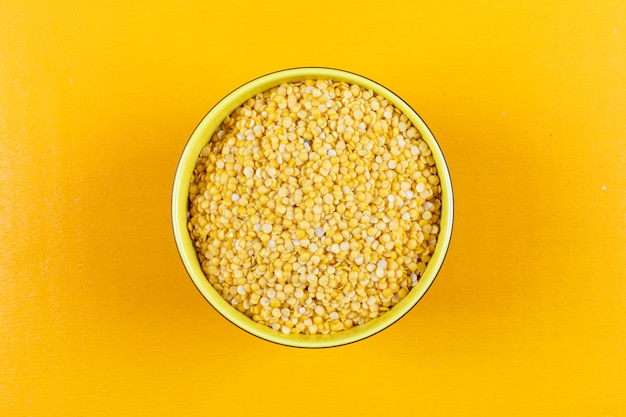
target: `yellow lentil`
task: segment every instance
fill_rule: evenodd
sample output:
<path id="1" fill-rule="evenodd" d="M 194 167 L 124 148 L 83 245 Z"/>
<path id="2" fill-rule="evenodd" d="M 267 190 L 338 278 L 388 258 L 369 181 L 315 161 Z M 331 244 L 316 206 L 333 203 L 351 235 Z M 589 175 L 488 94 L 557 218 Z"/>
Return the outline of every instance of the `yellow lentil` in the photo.
<path id="1" fill-rule="evenodd" d="M 387 311 L 407 295 L 424 271 L 437 242 L 441 212 L 441 186 L 430 148 L 408 118 L 382 97 L 357 85 L 327 80 L 309 80 L 277 86 L 250 99 L 226 118 L 200 153 L 190 182 L 188 228 L 203 270 L 209 281 L 229 303 L 252 319 L 283 333 L 326 334 L 357 326 Z"/>

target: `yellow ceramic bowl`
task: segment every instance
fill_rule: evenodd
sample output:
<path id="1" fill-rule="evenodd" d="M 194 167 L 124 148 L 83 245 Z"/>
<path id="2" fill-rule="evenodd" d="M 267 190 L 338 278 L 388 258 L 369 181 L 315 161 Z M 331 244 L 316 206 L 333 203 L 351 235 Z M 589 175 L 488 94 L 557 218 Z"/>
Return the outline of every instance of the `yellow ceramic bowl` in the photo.
<path id="1" fill-rule="evenodd" d="M 373 81 L 353 73 L 335 69 L 311 67 L 290 69 L 275 72 L 253 80 L 236 89 L 213 107 L 196 128 L 185 147 L 176 170 L 173 187 L 171 212 L 175 240 L 182 261 L 195 286 L 216 310 L 227 319 L 245 331 L 269 341 L 288 346 L 315 348 L 338 346 L 361 340 L 386 328 L 401 318 L 419 301 L 433 282 L 441 267 L 450 242 L 453 222 L 453 196 L 451 180 L 446 162 L 439 146 L 431 132 L 415 111 L 406 103 L 392 92 Z M 202 270 L 187 229 L 188 189 L 191 176 L 201 150 L 210 139 L 225 117 L 250 98 L 262 92 L 284 83 L 301 81 L 307 79 L 330 79 L 359 85 L 383 96 L 407 116 L 419 131 L 431 150 L 437 166 L 442 190 L 442 214 L 440 220 L 440 232 L 436 248 L 424 273 L 416 285 L 407 296 L 386 313 L 364 324 L 331 335 L 287 335 L 255 322 L 231 306 L 210 284 Z"/>

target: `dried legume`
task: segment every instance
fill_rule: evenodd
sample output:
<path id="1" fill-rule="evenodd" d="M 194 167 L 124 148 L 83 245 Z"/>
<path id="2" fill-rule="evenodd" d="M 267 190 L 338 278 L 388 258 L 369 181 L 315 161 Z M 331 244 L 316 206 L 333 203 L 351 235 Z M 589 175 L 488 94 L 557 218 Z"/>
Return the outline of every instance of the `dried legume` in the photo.
<path id="1" fill-rule="evenodd" d="M 211 284 L 234 307 L 256 321 L 284 333 L 328 334 L 360 325 L 386 312 L 406 296 L 424 271 L 436 245 L 441 207 L 441 186 L 431 151 L 409 119 L 383 97 L 357 85 L 327 80 L 309 80 L 279 85 L 250 99 L 226 118 L 200 154 L 190 182 L 189 194 L 190 202 L 188 227 L 203 270 Z"/>

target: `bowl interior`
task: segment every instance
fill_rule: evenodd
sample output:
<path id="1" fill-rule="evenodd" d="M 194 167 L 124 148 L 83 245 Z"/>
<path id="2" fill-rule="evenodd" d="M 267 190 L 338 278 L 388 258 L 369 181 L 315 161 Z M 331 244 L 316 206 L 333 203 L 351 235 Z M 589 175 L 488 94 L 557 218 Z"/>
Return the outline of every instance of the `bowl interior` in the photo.
<path id="1" fill-rule="evenodd" d="M 187 271 L 195 285 L 201 293 L 220 314 L 244 330 L 259 337 L 277 343 L 290 346 L 311 348 L 337 346 L 353 342 L 375 334 L 395 322 L 410 310 L 419 300 L 431 285 L 441 267 L 450 242 L 453 219 L 453 198 L 451 181 L 447 165 L 439 145 L 426 125 L 413 109 L 395 94 L 373 81 L 359 75 L 340 70 L 311 67 L 285 70 L 269 74 L 248 82 L 231 93 L 219 102 L 201 121 L 186 144 L 175 174 L 172 197 L 172 217 L 174 237 L 180 256 Z M 190 179 L 198 157 L 202 149 L 225 118 L 248 99 L 259 93 L 284 83 L 317 78 L 330 79 L 359 85 L 383 96 L 408 117 L 421 134 L 424 141 L 429 145 L 436 163 L 442 191 L 442 202 L 439 234 L 436 248 L 423 275 L 407 296 L 386 313 L 361 325 L 331 335 L 287 335 L 255 322 L 233 307 L 212 287 L 202 270 L 187 228 L 188 190 Z"/>

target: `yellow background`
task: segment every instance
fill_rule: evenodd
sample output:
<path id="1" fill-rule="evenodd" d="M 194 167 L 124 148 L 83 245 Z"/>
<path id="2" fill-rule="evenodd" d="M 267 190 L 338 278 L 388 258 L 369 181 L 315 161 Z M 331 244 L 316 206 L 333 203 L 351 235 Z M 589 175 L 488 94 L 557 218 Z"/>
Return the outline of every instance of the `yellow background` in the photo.
<path id="1" fill-rule="evenodd" d="M 626 4 L 621 0 L 579 1 L 327 1 L 178 1 L 128 2 L 0 1 L 0 415 L 5 416 L 416 416 L 626 416 Z M 380 82 L 408 101 L 426 121 L 439 141 L 450 166 L 456 198 L 456 218 L 452 244 L 441 273 L 422 301 L 400 322 L 372 338 L 345 347 L 311 351 L 277 346 L 243 333 L 216 313 L 196 291 L 177 256 L 170 225 L 169 201 L 174 170 L 186 140 L 205 113 L 228 92 L 252 78 L 274 70 L 303 65 L 329 66 L 353 71 Z"/>

